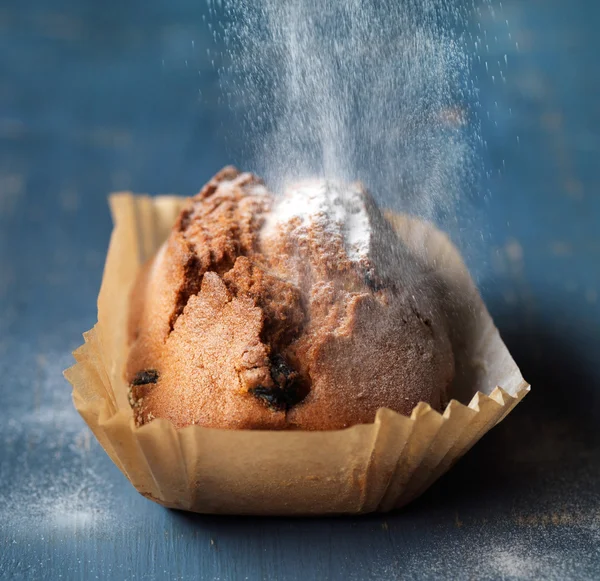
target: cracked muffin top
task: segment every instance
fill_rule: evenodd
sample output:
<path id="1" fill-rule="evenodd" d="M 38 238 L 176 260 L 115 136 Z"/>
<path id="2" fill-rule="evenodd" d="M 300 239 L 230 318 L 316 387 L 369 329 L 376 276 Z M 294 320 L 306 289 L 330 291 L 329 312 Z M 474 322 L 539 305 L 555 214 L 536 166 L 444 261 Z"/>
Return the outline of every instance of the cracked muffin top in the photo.
<path id="1" fill-rule="evenodd" d="M 366 191 L 360 185 L 311 179 L 291 186 L 280 196 L 273 196 L 256 176 L 227 167 L 217 174 L 182 210 L 167 241 L 142 269 L 132 290 L 129 326 L 130 349 L 125 373 L 136 423 L 141 426 L 155 418 L 167 418 L 180 428 L 191 424 L 224 428 L 328 430 L 373 421 L 378 408 L 386 407 L 408 415 L 420 400 L 440 410 L 454 375 L 454 358 L 438 296 L 434 274 L 402 245 Z"/>

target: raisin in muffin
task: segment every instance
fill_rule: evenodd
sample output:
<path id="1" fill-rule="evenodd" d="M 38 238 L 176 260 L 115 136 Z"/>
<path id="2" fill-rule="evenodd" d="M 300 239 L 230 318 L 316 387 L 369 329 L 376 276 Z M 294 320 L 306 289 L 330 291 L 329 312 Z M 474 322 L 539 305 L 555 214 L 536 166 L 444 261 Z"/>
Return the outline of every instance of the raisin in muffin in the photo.
<path id="1" fill-rule="evenodd" d="M 454 355 L 436 293 L 435 277 L 399 241 L 367 192 L 359 185 L 308 179 L 288 188 L 281 196 L 273 196 L 256 176 L 225 167 L 183 209 L 167 241 L 141 271 L 131 295 L 129 330 L 130 348 L 126 371 L 136 423 L 141 426 L 155 418 L 168 418 L 179 428 L 193 424 L 224 428 L 329 430 L 373 421 L 378 408 L 386 407 L 408 415 L 420 400 L 440 410 L 454 375 Z"/>

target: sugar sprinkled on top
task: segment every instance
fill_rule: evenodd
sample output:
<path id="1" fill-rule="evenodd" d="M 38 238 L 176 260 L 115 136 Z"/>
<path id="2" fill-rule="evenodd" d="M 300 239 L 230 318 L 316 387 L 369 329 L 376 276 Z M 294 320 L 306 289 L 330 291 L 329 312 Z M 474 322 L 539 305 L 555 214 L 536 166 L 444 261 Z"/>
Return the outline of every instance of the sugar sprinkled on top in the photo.
<path id="1" fill-rule="evenodd" d="M 359 185 L 320 179 L 307 179 L 286 187 L 283 196 L 275 206 L 265 225 L 264 233 L 269 236 L 275 227 L 300 221 L 297 230 L 298 235 L 312 225 L 317 225 L 328 233 L 341 236 L 349 260 L 358 261 L 368 256 L 371 237 L 371 227 L 364 194 Z"/>

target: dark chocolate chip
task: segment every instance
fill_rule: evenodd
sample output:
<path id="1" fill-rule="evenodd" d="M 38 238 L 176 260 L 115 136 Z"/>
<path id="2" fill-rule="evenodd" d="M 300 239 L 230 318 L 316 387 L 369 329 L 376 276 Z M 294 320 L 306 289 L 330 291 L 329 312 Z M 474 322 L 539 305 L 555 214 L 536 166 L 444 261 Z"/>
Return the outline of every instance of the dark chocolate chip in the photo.
<path id="1" fill-rule="evenodd" d="M 131 383 L 132 386 L 137 386 L 156 383 L 158 381 L 159 375 L 156 370 L 151 369 L 141 371 L 136 374 Z"/>
<path id="2" fill-rule="evenodd" d="M 297 372 L 291 368 L 280 354 L 275 354 L 270 361 L 270 370 L 272 378 L 276 385 L 277 385 L 283 389 L 292 375 L 297 376 Z"/>
<path id="3" fill-rule="evenodd" d="M 273 411 L 286 411 L 304 399 L 310 390 L 307 385 L 296 371 L 292 368 L 289 365 L 281 355 L 277 354 L 271 358 L 270 373 L 275 386 L 269 387 L 260 385 L 249 390 L 252 395 L 258 399 Z"/>
<path id="4" fill-rule="evenodd" d="M 284 391 L 277 387 L 265 387 L 261 385 L 250 389 L 249 392 L 273 411 L 283 411 L 287 409 L 288 405 L 285 393 Z"/>

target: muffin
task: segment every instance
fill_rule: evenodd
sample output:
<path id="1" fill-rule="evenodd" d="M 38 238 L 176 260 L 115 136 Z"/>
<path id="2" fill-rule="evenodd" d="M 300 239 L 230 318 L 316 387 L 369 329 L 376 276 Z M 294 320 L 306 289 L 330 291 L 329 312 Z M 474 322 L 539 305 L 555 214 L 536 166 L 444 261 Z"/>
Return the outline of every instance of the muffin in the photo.
<path id="1" fill-rule="evenodd" d="M 435 275 L 401 244 L 362 185 L 311 179 L 290 186 L 281 196 L 274 196 L 256 176 L 227 167 L 220 172 L 182 210 L 167 241 L 141 271 L 132 290 L 128 336 L 130 348 L 125 372 L 136 423 L 140 426 L 156 418 L 168 418 L 177 428 L 194 424 L 218 428 L 331 430 L 374 421 L 376 411 L 383 406 L 408 416 L 420 400 L 439 410 L 444 405 L 454 374 L 454 358 Z"/>

